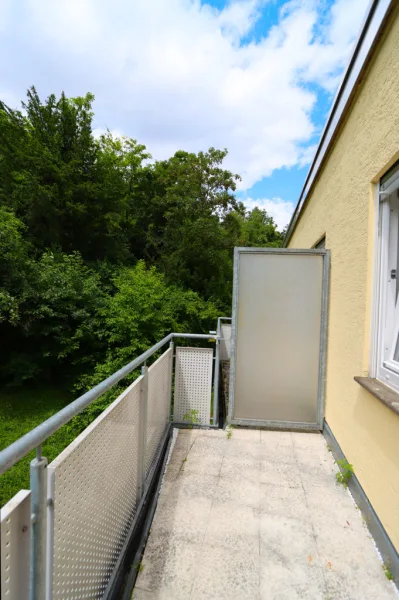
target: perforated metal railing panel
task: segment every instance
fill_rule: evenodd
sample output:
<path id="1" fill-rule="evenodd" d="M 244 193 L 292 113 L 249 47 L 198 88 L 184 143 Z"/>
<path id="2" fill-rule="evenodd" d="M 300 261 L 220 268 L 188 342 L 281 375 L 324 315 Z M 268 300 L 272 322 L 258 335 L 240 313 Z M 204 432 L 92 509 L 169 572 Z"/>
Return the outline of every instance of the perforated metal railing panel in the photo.
<path id="1" fill-rule="evenodd" d="M 145 464 L 146 476 L 150 473 L 160 447 L 160 443 L 170 420 L 171 388 L 172 378 L 173 349 L 169 348 L 148 370 L 148 397 L 147 420 L 147 438 Z"/>
<path id="2" fill-rule="evenodd" d="M 52 598 L 57 600 L 98 599 L 102 598 L 108 582 L 116 564 L 137 508 L 139 462 L 140 386 L 142 378 L 139 378 L 120 396 L 67 448 L 49 465 L 49 493 L 55 505 L 49 516 L 50 545 L 53 549 L 52 557 L 53 563 Z"/>
<path id="3" fill-rule="evenodd" d="M 188 421 L 184 417 L 192 411 L 198 411 L 197 416 L 199 423 L 203 425 L 210 425 L 210 420 L 213 360 L 213 349 L 177 347 L 176 352 L 175 379 L 174 402 L 174 421 L 181 422 Z"/>
<path id="4" fill-rule="evenodd" d="M 1 516 L 0 520 L 1 526 L 1 600 L 29 600 L 30 542 L 31 528 L 31 517 L 30 513 L 31 507 L 30 491 L 21 489 L 1 510 Z"/>

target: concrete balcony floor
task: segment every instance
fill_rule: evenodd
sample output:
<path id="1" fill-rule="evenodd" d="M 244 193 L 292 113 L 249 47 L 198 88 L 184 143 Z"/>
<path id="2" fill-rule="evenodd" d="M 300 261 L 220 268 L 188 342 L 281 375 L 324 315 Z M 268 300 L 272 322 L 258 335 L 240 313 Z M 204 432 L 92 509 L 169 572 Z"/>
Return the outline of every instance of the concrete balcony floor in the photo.
<path id="1" fill-rule="evenodd" d="M 386 577 L 372 539 L 348 490 L 336 483 L 337 468 L 321 434 L 234 429 L 230 440 L 223 430 L 179 430 L 170 458 L 150 534 L 133 595 L 134 600 L 284 600 L 388 600 L 398 598 L 395 587 Z"/>

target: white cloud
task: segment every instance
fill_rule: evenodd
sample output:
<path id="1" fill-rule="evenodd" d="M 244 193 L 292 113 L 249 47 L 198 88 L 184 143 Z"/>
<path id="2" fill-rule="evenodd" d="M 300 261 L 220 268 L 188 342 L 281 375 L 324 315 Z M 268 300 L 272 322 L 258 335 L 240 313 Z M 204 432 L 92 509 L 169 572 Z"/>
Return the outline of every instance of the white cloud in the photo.
<path id="1" fill-rule="evenodd" d="M 96 128 L 120 131 L 145 143 L 154 158 L 165 158 L 181 147 L 194 152 L 212 146 L 230 149 L 226 165 L 243 176 L 241 189 L 249 189 L 255 183 L 279 168 L 307 162 L 311 153 L 306 147 L 315 131 L 311 116 L 317 95 L 306 86 L 316 82 L 331 92 L 337 84 L 337 75 L 345 62 L 368 0 L 335 0 L 324 28 L 314 29 L 320 17 L 318 0 L 301 0 L 287 3 L 278 24 L 257 41 L 240 45 L 240 41 L 255 27 L 266 0 L 232 0 L 222 12 L 196 0 L 72 0 L 63 3 L 50 0 L 15 0 L 7 14 L 7 27 L 0 39 L 0 80 L 9 97 L 22 96 L 29 85 L 35 84 L 42 95 L 64 89 L 67 95 L 77 95 L 90 91 L 95 93 Z"/>
<path id="2" fill-rule="evenodd" d="M 348 0 L 336 0 L 331 10 L 331 26 L 329 30 L 329 39 L 333 44 L 337 44 L 348 51 L 348 46 L 352 46 L 353 36 L 357 36 L 360 32 L 360 28 L 365 15 L 365 4 L 363 0 L 352 0 L 350 4 L 350 10 L 347 12 L 348 4 Z"/>
<path id="3" fill-rule="evenodd" d="M 220 12 L 219 23 L 224 34 L 229 34 L 232 40 L 239 42 L 242 37 L 249 33 L 260 14 L 259 10 L 261 2 L 258 0 L 242 0 L 229 3 L 224 10 Z"/>
<path id="4" fill-rule="evenodd" d="M 243 202 L 248 209 L 251 210 L 256 207 L 266 210 L 269 216 L 272 216 L 277 225 L 278 229 L 281 230 L 289 223 L 294 210 L 294 204 L 279 198 L 266 199 L 268 198 L 258 199 L 246 198 Z"/>
<path id="5" fill-rule="evenodd" d="M 303 77 L 307 81 L 316 82 L 330 92 L 334 92 L 340 81 L 343 69 L 345 68 L 354 45 L 354 41 L 360 32 L 360 27 L 365 14 L 365 10 L 369 2 L 364 0 L 336 0 L 332 7 L 326 24 L 320 27 L 317 37 L 318 43 L 309 45 L 307 52 L 307 63 L 304 67 Z M 319 51 L 320 43 L 323 48 L 321 54 Z"/>
<path id="6" fill-rule="evenodd" d="M 311 144 L 302 149 L 303 150 L 299 153 L 298 160 L 298 164 L 301 168 L 311 163 L 313 158 L 315 155 L 317 148 L 317 144 Z"/>
<path id="7" fill-rule="evenodd" d="M 108 130 L 115 138 L 121 138 L 123 137 L 123 133 L 121 131 L 113 129 L 109 129 L 101 127 L 98 127 L 94 128 L 92 133 L 93 133 L 94 138 L 99 139 L 103 135 L 108 134 Z"/>

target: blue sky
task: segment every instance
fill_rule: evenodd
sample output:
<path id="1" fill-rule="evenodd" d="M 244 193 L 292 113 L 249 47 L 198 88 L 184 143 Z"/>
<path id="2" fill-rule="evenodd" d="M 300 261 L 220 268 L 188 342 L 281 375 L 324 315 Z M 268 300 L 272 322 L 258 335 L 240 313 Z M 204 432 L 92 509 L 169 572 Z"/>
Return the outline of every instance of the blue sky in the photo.
<path id="1" fill-rule="evenodd" d="M 275 170 L 270 176 L 263 178 L 249 189 L 239 194 L 239 197 L 245 201 L 245 197 L 258 198 L 282 198 L 290 203 L 294 204 L 299 195 L 308 170 L 308 165 L 302 166 L 297 165 L 290 168 L 283 167 Z M 248 35 L 243 38 L 241 44 L 247 44 L 254 40 L 258 42 L 264 38 L 273 26 L 278 26 L 280 12 L 285 3 L 281 0 L 275 0 L 264 4 L 261 8 L 260 14 L 253 28 Z M 322 127 L 332 101 L 332 93 L 325 93 L 322 87 L 314 91 L 317 95 L 317 101 L 312 113 L 312 119 L 318 129 Z M 226 6 L 227 2 L 223 0 L 210 0 L 202 4 L 209 4 L 221 10 Z M 317 142 L 318 137 L 316 134 L 310 142 Z M 329 4 L 333 4 L 332 0 Z"/>
<path id="2" fill-rule="evenodd" d="M 274 170 L 272 174 L 268 177 L 263 178 L 252 186 L 252 188 L 240 195 L 244 201 L 246 197 L 259 198 L 278 198 L 280 197 L 294 205 L 298 199 L 310 165 L 308 161 L 303 167 L 300 163 L 289 168 L 284 167 Z M 311 148 L 310 159 L 313 155 L 313 151 L 317 145 L 318 141 L 331 107 L 334 97 L 333 93 L 324 91 L 319 85 L 314 91 L 317 96 L 316 102 L 311 114 L 312 121 L 315 127 L 315 133 L 309 138 L 308 147 Z"/>
<path id="3" fill-rule="evenodd" d="M 266 208 L 281 228 L 287 224 L 299 194 L 334 95 L 366 11 L 368 0 L 148 0 L 70 0 L 63 2 L 47 0 L 0 0 L 0 98 L 11 106 L 17 106 L 33 83 L 41 96 L 63 91 L 70 96 L 82 95 L 89 91 L 95 94 L 95 133 L 99 134 L 108 128 L 117 135 L 128 135 L 145 144 L 155 159 L 167 158 L 180 148 L 196 152 L 213 146 L 230 150 L 225 165 L 242 176 L 237 196 L 250 208 L 256 205 Z"/>

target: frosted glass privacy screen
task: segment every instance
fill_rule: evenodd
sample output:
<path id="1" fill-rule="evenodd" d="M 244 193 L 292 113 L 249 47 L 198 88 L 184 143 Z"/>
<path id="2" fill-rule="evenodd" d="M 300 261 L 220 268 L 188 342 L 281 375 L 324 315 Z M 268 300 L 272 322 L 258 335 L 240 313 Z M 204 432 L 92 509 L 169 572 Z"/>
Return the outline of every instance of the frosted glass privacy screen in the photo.
<path id="1" fill-rule="evenodd" d="M 235 279 L 232 342 L 233 346 L 230 403 L 230 416 L 233 421 L 255 420 L 265 422 L 305 424 L 317 424 L 320 419 L 319 400 L 321 347 L 323 343 L 323 283 L 327 285 L 324 263 L 328 258 L 326 251 L 303 251 L 279 250 L 275 251 L 236 249 Z"/>

